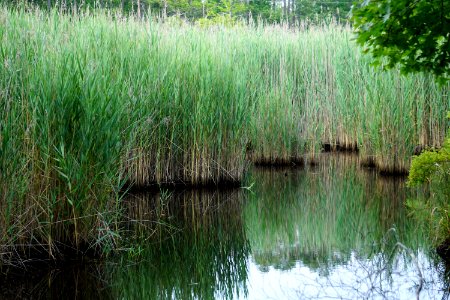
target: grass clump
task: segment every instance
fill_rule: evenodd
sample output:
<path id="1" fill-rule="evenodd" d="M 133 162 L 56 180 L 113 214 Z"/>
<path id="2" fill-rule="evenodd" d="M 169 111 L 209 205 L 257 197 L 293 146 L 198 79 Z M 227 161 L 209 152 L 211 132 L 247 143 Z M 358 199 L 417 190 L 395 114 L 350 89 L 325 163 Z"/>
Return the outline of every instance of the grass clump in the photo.
<path id="1" fill-rule="evenodd" d="M 138 111 L 140 124 L 132 154 L 133 156 L 128 167 L 132 182 L 138 185 L 158 184 L 181 182 L 195 185 L 214 184 L 226 182 L 239 182 L 245 166 L 244 155 L 246 140 L 245 125 L 249 116 L 247 105 L 248 92 L 245 88 L 245 72 L 237 72 L 233 51 L 223 46 L 222 40 L 226 38 L 225 33 L 219 29 L 209 32 L 192 27 L 174 28 L 156 24 L 149 29 L 153 35 L 150 46 L 144 29 L 139 26 L 153 26 L 149 23 L 143 24 L 138 22 L 132 25 L 142 32 L 138 33 L 140 46 L 131 57 L 141 61 L 135 62 L 136 73 L 144 75 L 133 83 L 134 89 L 140 94 L 133 96 L 139 98 Z"/>
<path id="2" fill-rule="evenodd" d="M 372 68 L 370 57 L 364 56 L 353 42 L 353 36 L 350 27 L 334 23 L 306 28 L 301 27 L 288 29 L 281 26 L 275 26 L 239 29 L 229 38 L 229 42 L 242 37 L 248 42 L 242 45 L 249 55 L 245 66 L 252 69 L 249 85 L 255 96 L 250 129 L 251 152 L 250 159 L 256 163 L 280 164 L 300 161 L 315 156 L 323 143 L 332 149 L 359 151 L 364 157 L 371 158 L 380 171 L 387 173 L 407 173 L 415 147 L 441 147 L 448 127 L 442 118 L 450 106 L 448 95 L 449 86 L 438 86 L 431 77 L 423 74 L 404 76 L 396 69 L 386 72 Z M 248 36 L 247 30 L 253 32 L 252 37 Z"/>
<path id="3" fill-rule="evenodd" d="M 119 246 L 122 205 L 119 192 L 127 182 L 139 186 L 182 182 L 194 185 L 217 184 L 225 182 L 239 182 L 245 168 L 246 124 L 250 115 L 247 100 L 251 96 L 245 87 L 247 72 L 236 72 L 235 48 L 222 47 L 227 36 L 226 31 L 218 28 L 210 32 L 189 26 L 182 28 L 166 26 L 148 20 L 144 22 L 100 12 L 65 15 L 54 10 L 50 12 L 0 7 L 0 121 L 0 199 L 1 261 L 9 261 L 20 255 L 45 254 L 57 259 L 59 254 L 71 249 L 82 254 L 88 250 L 104 253 Z"/>
<path id="4" fill-rule="evenodd" d="M 1 8 L 0 84 L 1 122 L 0 145 L 0 195 L 1 261 L 32 252 L 39 254 L 46 253 L 55 258 L 62 249 L 94 249 L 102 251 L 113 248 L 117 242 L 114 228 L 118 213 L 118 190 L 122 184 L 121 159 L 129 141 L 131 131 L 127 129 L 126 102 L 121 101 L 122 86 L 113 80 L 119 77 L 115 70 L 106 69 L 117 57 L 105 55 L 117 46 L 114 35 L 103 35 L 102 52 L 95 48 L 97 39 L 106 28 L 106 24 L 95 24 L 94 19 L 81 30 L 72 24 L 75 20 L 55 14 L 46 16 L 38 11 L 30 15 L 22 11 L 11 11 Z"/>

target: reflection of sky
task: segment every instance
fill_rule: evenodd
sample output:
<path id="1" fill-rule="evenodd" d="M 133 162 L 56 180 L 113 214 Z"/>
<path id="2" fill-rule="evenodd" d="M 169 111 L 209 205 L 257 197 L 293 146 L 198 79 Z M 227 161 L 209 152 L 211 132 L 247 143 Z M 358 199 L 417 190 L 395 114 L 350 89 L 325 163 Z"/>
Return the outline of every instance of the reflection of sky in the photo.
<path id="1" fill-rule="evenodd" d="M 270 267 L 263 272 L 251 257 L 248 261 L 248 296 L 240 295 L 237 299 L 416 299 L 416 291 L 420 278 L 416 265 L 411 259 L 399 256 L 391 270 L 390 277 L 385 263 L 377 256 L 369 260 L 357 258 L 353 252 L 349 262 L 344 265 L 340 265 L 333 267 L 328 276 L 319 275 L 318 270 L 312 270 L 298 261 L 292 270 L 283 271 Z M 443 287 L 438 277 L 436 270 L 429 259 L 423 252 L 418 252 L 417 261 L 420 267 L 424 281 L 423 287 L 419 299 L 443 299 Z"/>

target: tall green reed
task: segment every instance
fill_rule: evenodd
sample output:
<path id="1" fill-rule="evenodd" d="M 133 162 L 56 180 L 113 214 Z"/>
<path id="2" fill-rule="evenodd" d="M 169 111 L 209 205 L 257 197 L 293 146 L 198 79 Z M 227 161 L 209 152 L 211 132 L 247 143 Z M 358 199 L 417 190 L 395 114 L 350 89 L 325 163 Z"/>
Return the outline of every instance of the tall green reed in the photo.
<path id="1" fill-rule="evenodd" d="M 19 246 L 25 249 L 39 249 L 54 256 L 65 246 L 76 249 L 97 248 L 103 251 L 117 247 L 121 207 L 119 191 L 126 182 L 140 186 L 181 182 L 198 185 L 240 181 L 245 166 L 246 128 L 250 114 L 248 98 L 250 94 L 245 85 L 246 72 L 237 72 L 235 49 L 223 47 L 227 36 L 225 30 L 218 28 L 208 31 L 192 27 L 170 27 L 148 21 L 144 22 L 112 16 L 102 12 L 80 14 L 75 16 L 61 14 L 55 10 L 47 14 L 40 11 L 15 10 L 1 7 L 1 83 L 2 125 L 0 134 L 2 179 L 0 183 L 2 239 L 1 245 L 5 245 L 5 254 Z"/>
<path id="2" fill-rule="evenodd" d="M 306 28 L 289 29 L 275 26 L 257 29 L 258 42 L 253 44 L 252 51 L 256 53 L 267 51 L 265 55 L 257 54 L 262 66 L 258 73 L 265 85 L 258 89 L 263 91 L 255 107 L 251 136 L 254 152 L 252 157 L 257 161 L 267 157 L 273 162 L 285 158 L 292 159 L 296 156 L 305 157 L 320 151 L 321 144 L 329 144 L 333 149 L 338 147 L 350 150 L 361 150 L 362 154 L 375 162 L 380 171 L 390 172 L 407 172 L 415 147 L 441 147 L 448 127 L 444 117 L 450 107 L 449 86 L 437 86 L 432 77 L 423 74 L 404 76 L 397 70 L 386 71 L 370 66 L 370 57 L 364 56 L 352 41 L 353 37 L 350 28 L 335 24 Z"/>
<path id="3" fill-rule="evenodd" d="M 0 130 L 0 221 L 3 245 L 42 246 L 52 255 L 60 245 L 95 245 L 104 250 L 114 248 L 118 241 L 117 232 L 120 209 L 119 191 L 125 182 L 138 186 L 157 184 L 187 183 L 194 185 L 240 183 L 246 167 L 246 156 L 254 163 L 283 163 L 299 162 L 319 151 L 322 143 L 360 150 L 375 161 L 383 171 L 404 171 L 416 144 L 439 146 L 448 127 L 441 117 L 449 107 L 448 87 L 437 87 L 429 77 L 422 75 L 403 77 L 396 71 L 381 73 L 369 66 L 369 59 L 362 56 L 351 40 L 350 28 L 336 24 L 292 29 L 281 26 L 245 26 L 200 28 L 186 23 L 180 26 L 156 22 L 150 19 L 137 20 L 99 11 L 68 15 L 54 10 L 48 13 L 33 9 L 0 7 L 0 14 Z"/>
<path id="4" fill-rule="evenodd" d="M 124 83 L 121 72 L 107 67 L 119 63 L 119 56 L 109 55 L 117 46 L 117 37 L 113 34 L 107 35 L 103 33 L 111 26 L 102 16 L 93 17 L 81 26 L 76 26 L 76 20 L 53 13 L 49 15 L 38 12 L 28 14 L 23 11 L 9 11 L 2 8 L 1 65 L 1 102 L 3 107 L 0 156 L 1 176 L 0 186 L 1 204 L 0 226 L 3 231 L 0 243 L 6 256 L 18 249 L 25 251 L 32 249 L 56 257 L 61 249 L 67 247 L 77 249 L 96 248 L 103 251 L 116 246 L 115 224 L 118 216 L 118 190 L 123 183 L 122 159 L 130 141 L 132 129 L 127 120 L 133 112 L 129 110 L 125 96 Z"/>

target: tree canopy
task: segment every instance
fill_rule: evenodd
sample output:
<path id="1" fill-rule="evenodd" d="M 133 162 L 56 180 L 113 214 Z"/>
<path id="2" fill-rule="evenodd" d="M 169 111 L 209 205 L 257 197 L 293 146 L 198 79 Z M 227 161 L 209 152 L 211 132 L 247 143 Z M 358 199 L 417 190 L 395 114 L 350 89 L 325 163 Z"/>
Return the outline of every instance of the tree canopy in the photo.
<path id="1" fill-rule="evenodd" d="M 365 47 L 365 51 L 372 54 L 376 64 L 380 64 L 387 68 L 391 68 L 399 64 L 401 69 L 404 73 L 415 72 L 429 72 L 435 75 L 439 81 L 448 81 L 450 77 L 450 0 L 358 0 L 352 11 L 352 19 L 357 35 L 357 42 Z"/>
<path id="2" fill-rule="evenodd" d="M 321 21 L 333 18 L 339 20 L 346 20 L 351 7 L 352 0 L 0 0 L 0 3 L 28 2 L 43 7 L 50 8 L 56 5 L 67 8 L 74 9 L 82 9 L 88 7 L 100 7 L 104 9 L 119 9 L 125 13 L 131 13 L 143 16 L 150 12 L 155 15 L 167 17 L 174 16 L 179 16 L 187 20 L 194 21 L 201 19 L 206 19 L 212 21 L 225 16 L 234 20 L 238 20 L 252 18 L 256 20 L 260 19 L 267 23 L 287 22 L 292 23 L 299 20 Z"/>

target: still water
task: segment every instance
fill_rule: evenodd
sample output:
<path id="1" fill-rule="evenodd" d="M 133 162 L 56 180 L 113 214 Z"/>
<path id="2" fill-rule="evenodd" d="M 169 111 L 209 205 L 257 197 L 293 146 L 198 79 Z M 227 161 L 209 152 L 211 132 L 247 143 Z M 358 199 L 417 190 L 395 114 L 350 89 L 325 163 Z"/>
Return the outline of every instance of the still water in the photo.
<path id="1" fill-rule="evenodd" d="M 407 190 L 404 178 L 380 177 L 375 172 L 361 169 L 357 156 L 322 154 L 318 166 L 289 169 L 252 169 L 246 181 L 246 188 L 229 190 L 163 191 L 159 193 L 131 195 L 125 201 L 126 218 L 123 235 L 128 237 L 131 248 L 122 249 L 116 257 L 101 263 L 92 262 L 61 267 L 36 275 L 0 283 L 0 298 L 11 299 L 23 298 L 84 299 L 418 299 L 442 299 L 448 297 L 449 284 L 443 263 L 430 249 L 424 226 L 409 216 L 404 204 L 407 199 L 415 196 L 415 191 Z"/>

